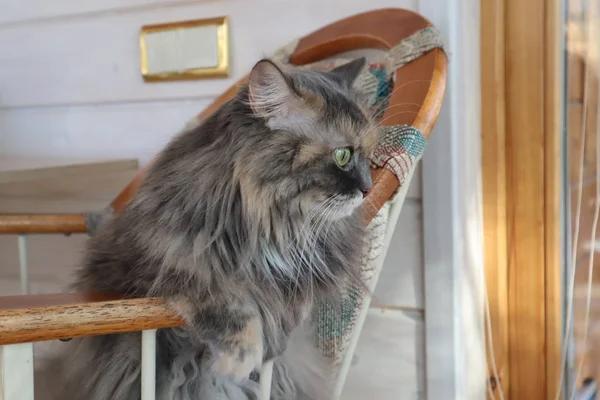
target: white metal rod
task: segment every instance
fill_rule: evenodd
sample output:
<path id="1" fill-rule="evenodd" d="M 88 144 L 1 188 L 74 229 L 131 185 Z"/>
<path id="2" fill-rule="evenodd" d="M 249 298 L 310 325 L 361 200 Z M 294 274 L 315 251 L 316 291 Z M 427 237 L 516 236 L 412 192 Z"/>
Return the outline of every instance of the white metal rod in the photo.
<path id="1" fill-rule="evenodd" d="M 265 362 L 261 370 L 260 377 L 260 389 L 261 391 L 260 396 L 260 400 L 270 400 L 271 389 L 273 369 L 273 360 Z"/>
<path id="2" fill-rule="evenodd" d="M 28 269 L 27 246 L 27 239 L 26 235 L 19 235 L 18 238 L 19 263 L 20 267 L 20 274 L 21 290 L 22 294 L 29 294 L 29 284 Z"/>
<path id="3" fill-rule="evenodd" d="M 155 396 L 156 385 L 155 381 L 156 377 L 156 330 L 146 330 L 142 332 L 141 358 L 142 356 L 141 383 L 141 400 L 155 400 L 156 394 Z"/>
<path id="4" fill-rule="evenodd" d="M 1 370 L 2 377 L 1 384 L 1 400 L 34 400 L 34 376 L 33 347 L 33 343 L 23 343 L 21 344 L 5 345 L 0 348 Z"/>

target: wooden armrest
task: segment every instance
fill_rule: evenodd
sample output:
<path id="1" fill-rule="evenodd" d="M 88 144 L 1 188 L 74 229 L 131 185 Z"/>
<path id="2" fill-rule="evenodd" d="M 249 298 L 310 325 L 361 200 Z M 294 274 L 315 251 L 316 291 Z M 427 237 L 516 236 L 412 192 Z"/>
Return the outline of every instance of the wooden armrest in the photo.
<path id="1" fill-rule="evenodd" d="M 51 340 L 87 336 L 103 335 L 182 326 L 184 321 L 172 313 L 162 298 L 124 298 L 119 294 L 82 292 L 76 293 L 0 297 L 0 345 Z"/>
<path id="2" fill-rule="evenodd" d="M 83 214 L 6 214 L 0 216 L 0 234 L 60 234 L 83 233 L 87 233 L 87 228 Z"/>

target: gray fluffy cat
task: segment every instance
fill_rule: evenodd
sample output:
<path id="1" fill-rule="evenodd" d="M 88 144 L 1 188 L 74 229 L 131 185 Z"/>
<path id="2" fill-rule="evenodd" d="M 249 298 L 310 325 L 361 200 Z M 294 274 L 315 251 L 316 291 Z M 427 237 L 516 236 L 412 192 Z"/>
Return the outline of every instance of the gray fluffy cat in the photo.
<path id="1" fill-rule="evenodd" d="M 330 399 L 330 387 L 334 380 L 325 358 L 320 356 L 312 339 L 309 314 L 315 301 L 333 297 L 346 283 L 360 284 L 359 261 L 363 251 L 364 231 L 358 208 L 372 185 L 367 157 L 377 140 L 376 127 L 352 86 L 365 64 L 364 57 L 326 72 L 280 67 L 265 59 L 256 64 L 250 75 L 249 84 L 205 121 L 177 136 L 160 154 L 131 203 L 121 214 L 104 223 L 89 243 L 83 268 L 78 272 L 75 289 L 116 292 L 134 296 L 162 296 L 187 323 L 185 327 L 157 331 L 157 399 L 166 400 L 255 399 L 258 392 L 257 373 L 265 360 L 275 359 L 272 400 Z M 78 338 L 67 344 L 64 367 L 64 400 L 140 400 L 140 333 Z"/>

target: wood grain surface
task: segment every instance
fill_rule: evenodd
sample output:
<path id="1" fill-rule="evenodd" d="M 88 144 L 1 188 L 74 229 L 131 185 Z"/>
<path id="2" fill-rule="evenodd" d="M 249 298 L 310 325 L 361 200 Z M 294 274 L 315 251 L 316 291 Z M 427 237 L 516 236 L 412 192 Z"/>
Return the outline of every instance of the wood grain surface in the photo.
<path id="1" fill-rule="evenodd" d="M 166 305 L 163 299 L 153 298 L 123 299 L 120 295 L 103 293 L 69 293 L 63 294 L 0 297 L 0 345 L 71 338 L 75 337 L 101 335 L 182 326 L 183 322 Z"/>
<path id="2" fill-rule="evenodd" d="M 0 216 L 0 234 L 29 234 L 38 233 L 42 234 L 47 233 L 61 234 L 82 233 L 88 232 L 83 214 L 5 214 Z"/>

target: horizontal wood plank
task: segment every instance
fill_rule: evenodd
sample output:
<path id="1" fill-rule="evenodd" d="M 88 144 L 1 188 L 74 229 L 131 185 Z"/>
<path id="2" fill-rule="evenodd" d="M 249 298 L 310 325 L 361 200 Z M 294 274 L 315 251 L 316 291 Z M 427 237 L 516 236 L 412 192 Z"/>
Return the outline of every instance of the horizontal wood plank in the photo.
<path id="1" fill-rule="evenodd" d="M 4 156 L 0 159 L 0 185 L 8 183 L 12 183 L 44 179 L 65 178 L 83 174 L 99 174 L 130 170 L 138 168 L 138 161 L 132 158 L 126 159 L 104 160 L 83 160 L 64 158 Z M 0 196 L 2 193 L 2 186 L 0 186 Z"/>
<path id="2" fill-rule="evenodd" d="M 95 293 L 69 293 L 65 294 L 0 297 L 0 345 L 80 337 L 174 327 L 183 325 L 183 321 L 172 313 L 163 300 L 159 298 L 129 299 L 121 299 L 120 295 Z"/>
<path id="3" fill-rule="evenodd" d="M 0 184 L 0 213 L 25 213 L 34 211 L 41 213 L 66 213 L 81 212 L 105 208 L 121 189 L 125 187 L 137 173 L 137 169 L 107 173 L 79 173 L 70 176 L 66 179 L 61 177 L 31 181 L 25 181 Z"/>
<path id="4" fill-rule="evenodd" d="M 194 117 L 210 103 L 210 97 L 201 99 L 182 99 L 170 101 L 161 100 L 130 103 L 107 104 L 84 106 L 64 106 L 35 108 L 3 109 L 0 105 L 0 118 L 3 124 L 3 130 L 0 139 L 0 147 L 4 153 L 9 153 L 15 157 L 35 155 L 51 155 L 56 159 L 71 159 L 75 157 L 97 158 L 104 157 L 135 157 L 143 165 L 153 156 Z"/>

